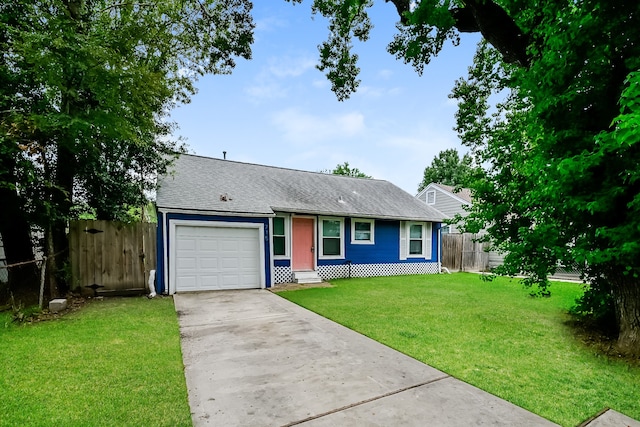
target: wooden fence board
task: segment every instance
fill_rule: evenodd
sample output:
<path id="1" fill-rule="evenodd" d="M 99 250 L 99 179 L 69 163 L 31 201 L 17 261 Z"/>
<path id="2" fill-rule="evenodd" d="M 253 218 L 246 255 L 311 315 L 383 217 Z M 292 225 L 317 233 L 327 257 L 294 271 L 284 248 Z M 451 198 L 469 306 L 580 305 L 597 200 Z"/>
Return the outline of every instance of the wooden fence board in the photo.
<path id="1" fill-rule="evenodd" d="M 146 288 L 150 270 L 156 269 L 156 224 L 140 223 L 132 224 L 104 221 L 72 221 L 69 227 L 70 233 L 69 237 L 72 279 L 72 288 L 81 290 L 84 294 L 94 292 L 85 287 L 96 284 L 104 287 L 99 289 L 102 293 L 121 292 L 126 292 L 134 290 L 142 290 Z M 92 234 L 89 230 L 100 230 Z"/>
<path id="2" fill-rule="evenodd" d="M 488 267 L 489 254 L 486 250 L 486 243 L 473 241 L 477 237 L 475 234 L 467 233 L 462 234 L 456 233 L 442 234 L 442 265 L 451 271 L 486 271 Z"/>

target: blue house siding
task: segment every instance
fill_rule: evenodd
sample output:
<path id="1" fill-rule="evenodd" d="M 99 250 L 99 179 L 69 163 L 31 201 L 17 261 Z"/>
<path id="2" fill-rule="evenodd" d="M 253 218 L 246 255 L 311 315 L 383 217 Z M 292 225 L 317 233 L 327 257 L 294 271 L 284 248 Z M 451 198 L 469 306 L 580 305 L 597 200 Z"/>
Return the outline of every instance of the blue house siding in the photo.
<path id="1" fill-rule="evenodd" d="M 269 228 L 270 224 L 269 218 L 230 216 L 206 215 L 175 213 L 166 213 L 158 212 L 157 264 L 156 283 L 156 290 L 160 293 L 168 293 L 167 278 L 171 273 L 168 267 L 165 263 L 165 254 L 171 254 L 171 244 L 169 236 L 170 222 L 174 220 L 184 220 L 210 222 L 251 223 L 260 224 L 264 225 L 264 234 L 263 239 L 265 263 L 262 267 L 264 269 L 265 285 L 267 288 L 271 286 L 272 281 L 271 274 L 271 253 L 269 236 L 270 232 Z M 167 246 L 165 251 L 165 236 Z"/>
<path id="2" fill-rule="evenodd" d="M 395 220 L 375 220 L 374 244 L 351 244 L 351 218 L 345 218 L 345 259 L 331 260 L 325 260 L 317 259 L 319 275 L 325 280 L 348 277 L 366 277 L 400 275 L 407 274 L 432 274 L 440 272 L 438 233 L 441 223 L 431 223 L 431 256 L 427 258 L 421 257 L 401 259 L 400 250 L 400 229 L 403 221 Z"/>
<path id="3" fill-rule="evenodd" d="M 351 244 L 351 222 L 354 220 L 349 218 L 345 222 L 345 259 L 349 260 L 353 263 L 374 263 L 399 262 L 399 231 L 400 221 L 392 221 L 376 220 L 374 228 L 374 240 L 375 244 Z"/>
<path id="4" fill-rule="evenodd" d="M 408 274 L 423 274 L 436 273 L 440 272 L 438 230 L 442 224 L 431 221 L 431 254 L 428 258 L 412 257 L 401 259 L 400 248 L 400 228 L 404 221 L 375 219 L 374 238 L 374 244 L 351 244 L 351 222 L 355 219 L 344 217 L 344 258 L 336 259 L 321 259 L 317 252 L 315 261 L 319 275 L 326 280 L 345 277 L 366 277 Z M 274 261 L 274 283 L 283 283 L 291 281 L 292 277 L 291 259 L 279 259 Z M 319 228 L 320 216 L 315 216 Z"/>
<path id="5" fill-rule="evenodd" d="M 427 259 L 421 258 L 409 258 L 405 260 L 400 260 L 400 227 L 401 221 L 387 220 L 375 220 L 374 244 L 351 244 L 351 223 L 352 219 L 348 218 L 345 221 L 345 260 L 326 260 L 318 259 L 318 265 L 335 265 L 344 264 L 347 260 L 354 264 L 391 263 L 438 262 L 438 235 L 439 223 L 432 223 L 431 232 L 431 257 Z"/>

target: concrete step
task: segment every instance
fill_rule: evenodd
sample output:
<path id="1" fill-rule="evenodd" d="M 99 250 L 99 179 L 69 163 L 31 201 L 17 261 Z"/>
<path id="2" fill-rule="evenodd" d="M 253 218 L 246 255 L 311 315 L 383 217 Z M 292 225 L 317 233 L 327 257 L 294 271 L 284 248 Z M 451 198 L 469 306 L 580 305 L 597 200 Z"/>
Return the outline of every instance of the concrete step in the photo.
<path id="1" fill-rule="evenodd" d="M 293 283 L 318 283 L 322 282 L 322 278 L 318 274 L 316 271 L 301 271 L 293 273 Z"/>

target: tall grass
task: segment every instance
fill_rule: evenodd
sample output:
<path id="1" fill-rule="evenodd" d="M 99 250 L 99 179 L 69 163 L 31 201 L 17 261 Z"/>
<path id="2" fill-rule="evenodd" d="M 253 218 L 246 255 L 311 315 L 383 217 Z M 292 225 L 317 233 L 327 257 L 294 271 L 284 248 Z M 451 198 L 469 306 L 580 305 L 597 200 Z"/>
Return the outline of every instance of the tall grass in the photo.
<path id="1" fill-rule="evenodd" d="M 557 282 L 551 286 L 551 298 L 535 298 L 515 279 L 499 278 L 492 282 L 481 281 L 478 275 L 461 273 L 450 275 L 406 276 L 340 280 L 332 281 L 334 288 L 320 288 L 278 293 L 286 298 L 445 372 L 564 426 L 575 426 L 607 406 L 640 420 L 640 367 L 600 355 L 577 338 L 569 324 L 568 311 L 581 291 L 579 284 Z"/>
<path id="2" fill-rule="evenodd" d="M 0 318 L 0 363 L 2 370 L 0 377 L 0 426 L 189 426 L 191 422 L 180 347 L 177 318 L 171 298 L 114 298 L 93 302 L 80 311 L 57 320 L 25 325 L 13 325 L 6 313 Z"/>

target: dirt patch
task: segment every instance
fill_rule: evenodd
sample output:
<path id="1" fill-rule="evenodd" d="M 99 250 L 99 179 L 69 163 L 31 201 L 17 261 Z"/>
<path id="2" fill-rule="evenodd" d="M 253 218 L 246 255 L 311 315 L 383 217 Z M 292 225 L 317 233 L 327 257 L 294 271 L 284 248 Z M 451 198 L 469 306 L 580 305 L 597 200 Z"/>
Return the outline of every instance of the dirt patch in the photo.
<path id="1" fill-rule="evenodd" d="M 564 322 L 570 327 L 573 332 L 575 337 L 587 348 L 588 348 L 596 354 L 604 356 L 610 359 L 624 360 L 629 364 L 640 367 L 640 355 L 626 354 L 621 351 L 617 345 L 616 338 L 612 336 L 611 331 L 603 331 L 596 326 L 588 322 L 575 320 Z"/>
<path id="2" fill-rule="evenodd" d="M 285 291 L 290 291 L 320 287 L 323 288 L 333 287 L 332 283 L 326 282 L 321 282 L 317 283 L 286 283 L 274 285 L 273 287 L 269 288 L 270 291 L 275 293 Z"/>
<path id="3" fill-rule="evenodd" d="M 74 296 L 67 299 L 68 302 L 67 309 L 60 311 L 55 313 L 48 310 L 49 309 L 44 309 L 43 312 L 36 315 L 32 317 L 29 321 L 33 322 L 37 322 L 57 319 L 62 317 L 68 314 L 76 312 L 80 310 L 93 300 L 93 298 L 86 298 L 79 296 Z"/>

